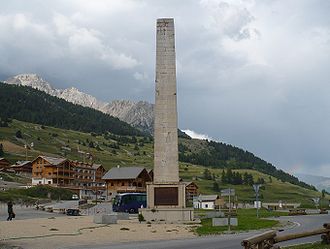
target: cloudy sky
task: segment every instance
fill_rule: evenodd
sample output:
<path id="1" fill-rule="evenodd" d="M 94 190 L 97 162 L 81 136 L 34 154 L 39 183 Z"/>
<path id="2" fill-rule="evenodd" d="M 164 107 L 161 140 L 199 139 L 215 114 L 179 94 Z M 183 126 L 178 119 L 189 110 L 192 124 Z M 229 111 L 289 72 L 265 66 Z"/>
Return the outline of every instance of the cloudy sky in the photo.
<path id="1" fill-rule="evenodd" d="M 76 87 L 105 101 L 117 99 L 146 100 L 154 103 L 155 27 L 156 17 L 175 17 L 176 30 L 177 68 L 179 114 L 179 127 L 246 149 L 290 173 L 310 173 L 330 177 L 330 1 L 324 0 L 255 0 L 204 0 L 194 1 L 116 0 L 60 0 L 54 1 L 40 0 L 0 1 L 0 80 L 21 73 L 37 73 L 58 88 Z"/>

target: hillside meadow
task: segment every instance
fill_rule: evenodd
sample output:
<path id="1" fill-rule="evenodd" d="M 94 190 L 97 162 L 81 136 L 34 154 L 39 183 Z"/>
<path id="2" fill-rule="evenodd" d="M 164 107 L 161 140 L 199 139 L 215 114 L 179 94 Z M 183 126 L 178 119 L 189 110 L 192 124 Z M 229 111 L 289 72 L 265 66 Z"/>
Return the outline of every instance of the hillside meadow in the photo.
<path id="1" fill-rule="evenodd" d="M 103 164 L 107 170 L 118 165 L 123 167 L 128 166 L 142 166 L 148 168 L 152 168 L 153 164 L 153 143 L 152 138 L 144 137 L 119 136 L 111 134 L 101 135 L 90 133 L 86 133 L 33 124 L 16 120 L 12 120 L 9 127 L 0 127 L 0 142 L 4 147 L 5 157 L 13 163 L 18 160 L 32 160 L 39 155 L 59 156 L 86 162 L 92 161 Z M 309 207 L 313 206 L 312 198 L 322 194 L 278 179 L 257 171 L 248 169 L 232 170 L 243 174 L 246 172 L 253 175 L 255 182 L 258 178 L 262 178 L 266 181 L 260 192 L 261 201 L 269 202 L 300 202 L 304 206 Z M 207 167 L 215 177 L 214 181 L 204 179 L 203 174 L 206 167 L 189 163 L 180 162 L 180 176 L 183 180 L 196 182 L 199 188 L 199 192 L 205 194 L 212 194 L 217 193 L 213 187 L 215 180 L 219 185 L 220 189 L 229 188 L 235 188 L 238 202 L 251 202 L 255 199 L 255 195 L 252 186 L 246 185 L 239 185 L 221 184 L 221 176 L 223 168 Z M 200 140 L 180 138 L 180 143 L 190 143 L 197 147 L 202 145 Z M 21 131 L 22 139 L 16 136 L 16 131 Z M 25 144 L 29 145 L 27 149 L 23 148 Z"/>

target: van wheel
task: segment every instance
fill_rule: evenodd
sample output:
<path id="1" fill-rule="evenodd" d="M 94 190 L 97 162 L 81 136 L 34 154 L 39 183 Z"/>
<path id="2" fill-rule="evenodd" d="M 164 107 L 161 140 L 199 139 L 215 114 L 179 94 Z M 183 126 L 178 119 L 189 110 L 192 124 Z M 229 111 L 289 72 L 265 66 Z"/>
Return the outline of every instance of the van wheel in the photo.
<path id="1" fill-rule="evenodd" d="M 130 208 L 129 213 L 133 214 L 131 213 L 135 213 L 135 209 L 131 209 Z"/>

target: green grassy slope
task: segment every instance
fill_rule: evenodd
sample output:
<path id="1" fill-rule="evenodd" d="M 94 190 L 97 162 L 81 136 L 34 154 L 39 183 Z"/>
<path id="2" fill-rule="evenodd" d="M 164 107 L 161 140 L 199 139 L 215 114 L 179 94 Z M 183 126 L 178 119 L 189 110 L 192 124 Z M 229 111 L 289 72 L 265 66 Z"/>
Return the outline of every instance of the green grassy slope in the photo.
<path id="1" fill-rule="evenodd" d="M 321 193 L 298 186 L 287 182 L 283 182 L 273 177 L 269 178 L 269 175 L 253 170 L 243 170 L 232 170 L 235 172 L 240 172 L 242 175 L 246 172 L 251 173 L 255 179 L 262 177 L 266 181 L 263 188 L 260 191 L 260 199 L 265 202 L 277 202 L 280 200 L 284 202 L 295 202 L 302 203 L 303 206 L 308 206 L 313 207 L 312 197 L 321 196 Z M 203 179 L 203 174 L 205 167 L 188 164 L 180 164 L 180 176 L 185 180 L 189 180 L 194 179 L 202 193 L 210 194 L 214 193 L 213 186 L 214 180 L 207 180 Z M 238 201 L 243 202 L 250 202 L 255 199 L 255 194 L 252 186 L 244 185 L 221 184 L 220 176 L 221 178 L 222 169 L 210 169 L 211 173 L 216 175 L 216 180 L 219 184 L 221 189 L 228 188 L 234 188 L 238 198 Z"/>
<path id="2" fill-rule="evenodd" d="M 136 142 L 132 141 L 132 137 L 121 136 L 111 138 L 103 136 L 93 136 L 92 134 L 50 127 L 42 127 L 40 125 L 14 120 L 6 127 L 0 127 L 0 143 L 4 144 L 5 157 L 12 162 L 25 159 L 26 153 L 23 145 L 34 143 L 34 147 L 27 150 L 27 156 L 29 160 L 34 159 L 37 155 L 63 156 L 73 160 L 88 161 L 78 150 L 90 153 L 93 155 L 94 162 L 99 162 L 103 164 L 107 170 L 117 165 L 126 166 L 130 166 L 137 165 L 152 168 L 153 164 L 153 142 L 150 138 L 140 137 L 136 137 Z M 307 189 L 287 182 L 283 182 L 273 177 L 271 183 L 268 175 L 254 170 L 238 169 L 240 173 L 248 172 L 252 174 L 255 180 L 261 177 L 266 180 L 265 189 L 260 191 L 264 201 L 276 202 L 280 200 L 288 202 L 300 202 L 306 205 L 312 205 L 311 197 L 320 196 L 319 192 Z M 198 185 L 201 193 L 208 194 L 215 193 L 212 187 L 214 182 L 213 180 L 207 180 L 203 179 L 203 173 L 206 167 L 180 162 L 180 177 L 188 181 L 194 180 Z M 243 185 L 225 185 L 221 184 L 220 179 L 222 169 L 207 167 L 216 176 L 216 180 L 219 184 L 221 189 L 231 187 L 236 189 L 239 202 L 245 201 L 250 202 L 254 199 L 254 194 L 251 186 Z M 197 146 L 202 146 L 200 141 L 192 139 L 190 140 L 180 138 L 180 143 L 184 143 L 188 142 L 193 143 Z M 19 139 L 14 134 L 19 130 L 21 131 L 23 138 Z M 88 147 L 91 141 L 93 144 L 94 148 Z M 119 149 L 113 148 L 113 145 L 119 145 Z M 125 139 L 130 141 L 123 142 Z"/>

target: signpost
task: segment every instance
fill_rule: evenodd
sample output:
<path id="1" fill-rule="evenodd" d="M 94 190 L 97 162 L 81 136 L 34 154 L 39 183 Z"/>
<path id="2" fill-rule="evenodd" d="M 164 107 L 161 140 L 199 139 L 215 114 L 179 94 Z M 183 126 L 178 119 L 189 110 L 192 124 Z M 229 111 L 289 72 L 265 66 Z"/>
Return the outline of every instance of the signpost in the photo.
<path id="1" fill-rule="evenodd" d="M 320 198 L 318 197 L 316 198 L 312 198 L 313 201 L 316 207 L 317 210 L 317 206 L 318 207 L 320 202 Z"/>
<path id="2" fill-rule="evenodd" d="M 259 190 L 262 185 L 260 184 L 254 184 L 253 187 L 254 190 L 256 195 L 257 212 L 257 218 L 259 218 Z"/>
<path id="3" fill-rule="evenodd" d="M 232 230 L 231 229 L 231 222 L 230 224 L 231 220 L 231 196 L 235 196 L 235 189 L 234 189 L 228 188 L 230 189 L 225 189 L 221 190 L 221 196 L 228 196 L 229 198 L 229 204 L 228 221 L 228 231 Z"/>

